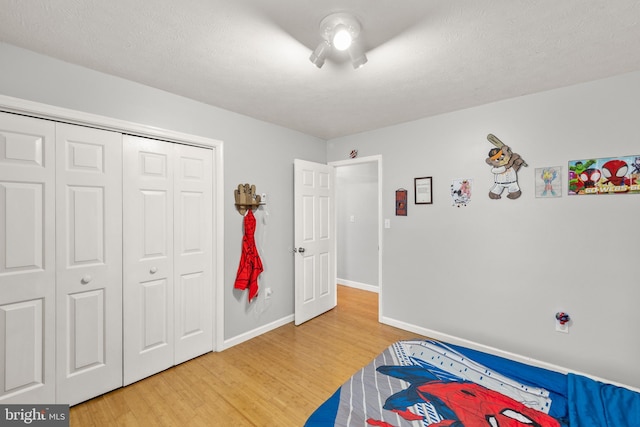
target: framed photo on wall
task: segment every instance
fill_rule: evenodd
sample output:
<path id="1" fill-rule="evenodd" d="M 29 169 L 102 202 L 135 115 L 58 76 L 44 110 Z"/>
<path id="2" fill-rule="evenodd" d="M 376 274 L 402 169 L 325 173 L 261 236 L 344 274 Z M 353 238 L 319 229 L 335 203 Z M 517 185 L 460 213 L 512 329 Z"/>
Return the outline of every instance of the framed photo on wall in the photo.
<path id="1" fill-rule="evenodd" d="M 422 177 L 418 178 L 414 178 L 414 186 L 415 204 L 432 204 L 432 177 Z"/>
<path id="2" fill-rule="evenodd" d="M 396 216 L 407 216 L 407 190 L 401 188 L 396 191 Z"/>
<path id="3" fill-rule="evenodd" d="M 545 198 L 562 197 L 562 166 L 552 166 L 550 167 L 535 168 L 535 196 L 538 198 Z"/>

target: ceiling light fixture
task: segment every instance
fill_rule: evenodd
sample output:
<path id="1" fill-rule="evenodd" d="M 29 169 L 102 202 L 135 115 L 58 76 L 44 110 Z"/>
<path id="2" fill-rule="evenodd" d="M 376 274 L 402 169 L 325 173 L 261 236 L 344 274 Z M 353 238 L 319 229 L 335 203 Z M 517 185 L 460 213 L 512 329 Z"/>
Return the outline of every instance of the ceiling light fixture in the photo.
<path id="1" fill-rule="evenodd" d="M 353 67 L 357 69 L 368 61 L 363 48 L 358 42 L 358 38 L 361 28 L 359 21 L 352 15 L 347 13 L 333 13 L 324 18 L 320 24 L 320 33 L 323 39 L 310 56 L 310 61 L 319 68 L 323 66 L 324 62 L 332 47 L 340 51 L 347 51 L 351 60 Z"/>

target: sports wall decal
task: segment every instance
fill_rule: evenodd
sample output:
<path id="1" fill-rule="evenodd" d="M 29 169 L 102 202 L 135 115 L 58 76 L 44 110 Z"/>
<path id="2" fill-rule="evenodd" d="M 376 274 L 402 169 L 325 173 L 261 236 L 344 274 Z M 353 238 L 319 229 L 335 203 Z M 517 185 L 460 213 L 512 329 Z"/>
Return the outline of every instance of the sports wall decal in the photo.
<path id="1" fill-rule="evenodd" d="M 491 171 L 494 175 L 494 184 L 489 193 L 490 199 L 500 199 L 503 192 L 507 189 L 507 198 L 512 199 L 517 199 L 522 194 L 518 182 L 517 171 L 523 166 L 529 166 L 519 154 L 513 153 L 510 147 L 506 145 L 493 134 L 489 134 L 486 139 L 495 146 L 489 151 L 488 156 L 485 160 L 487 164 L 491 166 Z"/>

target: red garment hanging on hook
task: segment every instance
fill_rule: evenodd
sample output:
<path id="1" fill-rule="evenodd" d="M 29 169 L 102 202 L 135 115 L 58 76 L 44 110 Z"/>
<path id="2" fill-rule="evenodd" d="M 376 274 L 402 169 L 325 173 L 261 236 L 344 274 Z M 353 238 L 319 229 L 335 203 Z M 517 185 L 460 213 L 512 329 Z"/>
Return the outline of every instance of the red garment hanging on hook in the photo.
<path id="1" fill-rule="evenodd" d="M 249 289 L 248 297 L 249 303 L 258 294 L 258 277 L 263 270 L 263 266 L 255 244 L 254 234 L 256 227 L 256 220 L 251 210 L 249 208 L 244 218 L 244 233 L 242 245 L 242 252 L 234 288 L 244 290 Z"/>

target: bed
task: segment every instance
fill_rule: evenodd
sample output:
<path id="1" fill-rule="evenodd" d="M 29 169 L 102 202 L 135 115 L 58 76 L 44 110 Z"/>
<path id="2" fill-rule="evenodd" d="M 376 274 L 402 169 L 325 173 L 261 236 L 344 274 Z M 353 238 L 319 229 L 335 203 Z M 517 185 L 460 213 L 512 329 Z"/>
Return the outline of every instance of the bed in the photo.
<path id="1" fill-rule="evenodd" d="M 365 367 L 358 371 L 310 416 L 304 427 L 346 426 L 415 427 L 535 426 L 606 427 L 640 426 L 640 394 L 625 388 L 603 383 L 577 374 L 564 374 L 533 366 L 463 347 L 430 340 L 408 340 L 395 342 Z"/>

